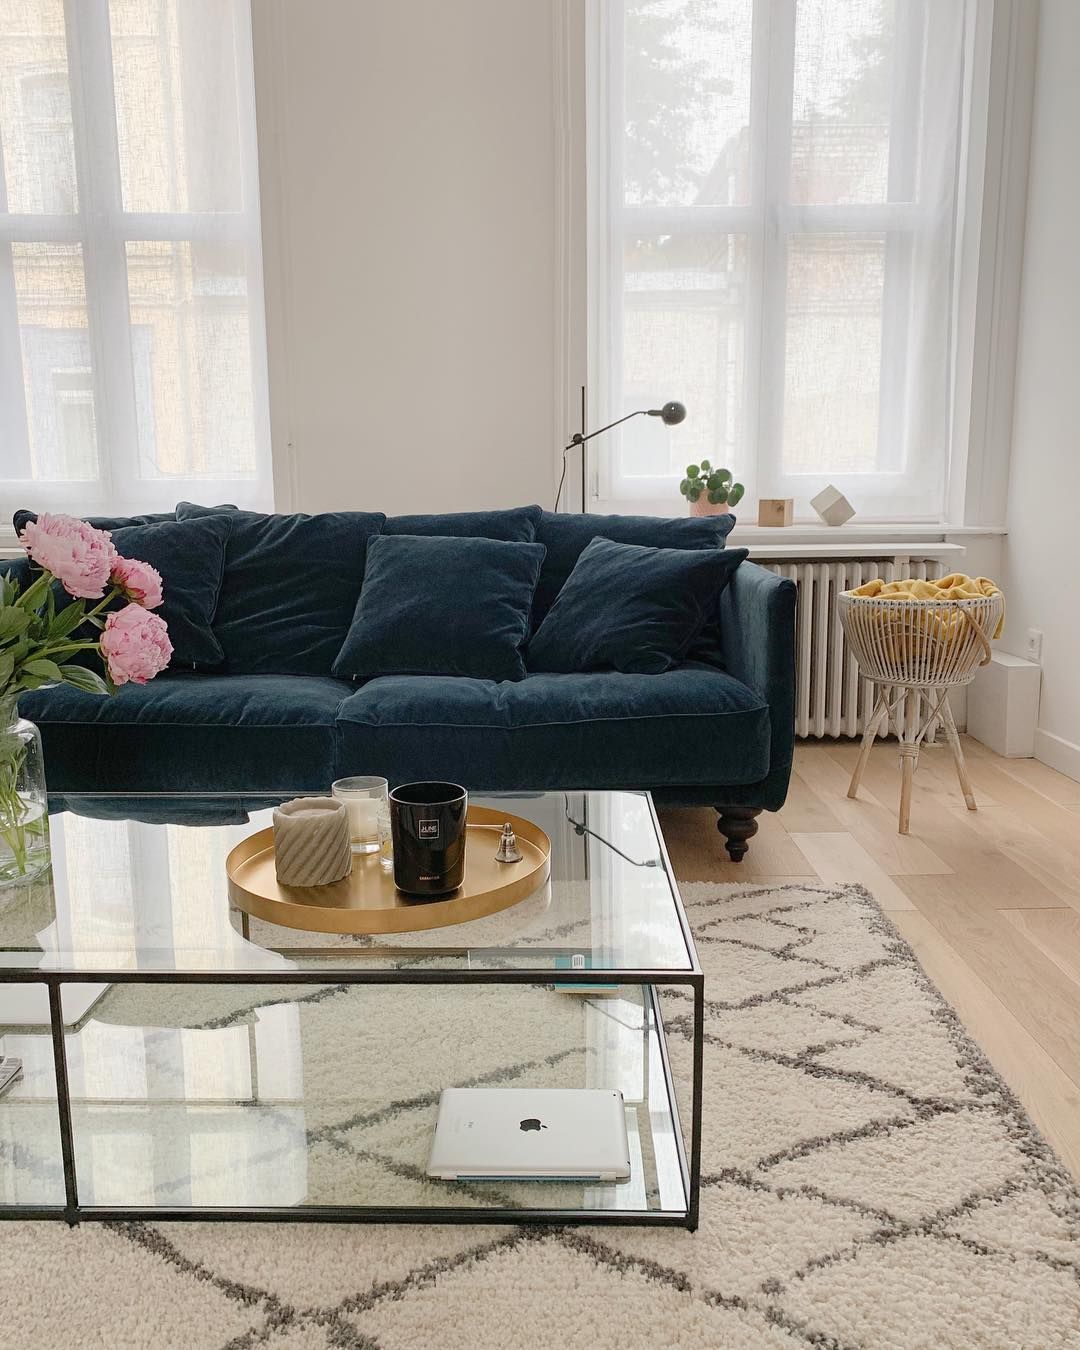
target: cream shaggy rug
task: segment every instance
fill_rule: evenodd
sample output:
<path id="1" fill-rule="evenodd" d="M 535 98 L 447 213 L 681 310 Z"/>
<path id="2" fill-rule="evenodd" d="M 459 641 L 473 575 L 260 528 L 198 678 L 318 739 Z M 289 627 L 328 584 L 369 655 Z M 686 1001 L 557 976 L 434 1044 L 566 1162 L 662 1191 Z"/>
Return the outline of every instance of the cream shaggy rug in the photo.
<path id="1" fill-rule="evenodd" d="M 683 887 L 707 980 L 702 1222 L 699 1232 L 657 1229 L 165 1224 L 85 1226 L 16 1222 L 0 1225 L 0 1346 L 273 1350 L 403 1350 L 569 1346 L 621 1350 L 643 1347 L 1063 1347 L 1080 1345 L 1080 1199 L 1077 1189 L 867 893 L 857 886 L 729 887 L 697 882 Z M 283 1015 L 299 1016 L 305 1095 L 319 1098 L 301 1112 L 308 1199 L 375 1192 L 392 1176 L 405 1203 L 425 1193 L 422 1172 L 403 1160 L 416 1154 L 453 1049 L 455 1072 L 492 1082 L 567 1081 L 569 1050 L 502 1065 L 492 1059 L 491 1019 L 513 1036 L 514 1000 L 495 990 L 471 1028 L 418 1020 L 410 1062 L 393 1068 L 393 1109 L 364 1112 L 350 1088 L 375 1060 L 383 1020 L 358 1013 L 353 992 L 329 986 L 302 1005 L 222 1003 L 226 991 L 184 992 L 180 1020 L 191 1036 L 270 1032 Z M 265 1161 L 245 1155 L 246 1168 L 271 1167 L 288 1194 L 288 1113 L 266 1112 Z M 138 1018 L 143 991 L 125 989 L 107 995 L 85 1033 L 102 1036 Z M 49 1163 L 0 1121 L 0 1166 L 49 1182 Z M 684 1075 L 689 1060 L 689 1002 L 677 991 L 664 997 L 674 1069 Z M 103 1202 L 108 1198 L 110 1156 L 129 1166 L 143 1137 L 120 1124 L 94 1157 Z M 192 1144 L 179 1159 L 160 1146 L 144 1162 L 164 1195 L 195 1165 Z M 164 1031 L 147 1041 L 141 1085 L 176 1073 Z M 567 1046 L 565 1018 L 585 1016 L 581 1001 L 551 996 L 551 1044 Z M 385 1013 L 407 1023 L 418 1011 L 399 990 Z M 215 1139 L 226 1165 L 239 1145 Z"/>

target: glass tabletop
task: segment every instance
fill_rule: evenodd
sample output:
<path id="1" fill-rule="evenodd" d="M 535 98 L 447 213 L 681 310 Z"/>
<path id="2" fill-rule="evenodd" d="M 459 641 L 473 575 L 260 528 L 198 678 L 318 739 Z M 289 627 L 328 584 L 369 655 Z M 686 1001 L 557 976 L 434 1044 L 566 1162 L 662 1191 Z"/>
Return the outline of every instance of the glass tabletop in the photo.
<path id="1" fill-rule="evenodd" d="M 581 971 L 677 973 L 699 968 L 650 797 L 635 791 L 474 796 L 477 804 L 500 807 L 542 826 L 552 843 L 550 879 L 542 888 L 506 911 L 470 922 L 416 933 L 358 936 L 309 933 L 252 919 L 246 941 L 228 897 L 225 858 L 238 842 L 271 824 L 272 807 L 283 797 L 225 795 L 81 796 L 54 801 L 51 817 L 52 874 L 17 891 L 0 892 L 0 980 L 22 972 L 102 974 L 126 972 L 264 976 L 317 969 L 332 979 L 338 971 Z"/>

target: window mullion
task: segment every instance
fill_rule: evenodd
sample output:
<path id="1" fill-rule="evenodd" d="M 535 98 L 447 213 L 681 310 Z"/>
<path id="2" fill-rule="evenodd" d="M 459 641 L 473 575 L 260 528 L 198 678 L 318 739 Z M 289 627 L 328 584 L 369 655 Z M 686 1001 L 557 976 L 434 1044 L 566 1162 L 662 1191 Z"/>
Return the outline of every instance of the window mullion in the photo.
<path id="1" fill-rule="evenodd" d="M 83 224 L 83 256 L 102 497 L 118 510 L 124 495 L 120 485 L 138 480 L 138 432 L 132 364 L 127 264 L 123 224 L 123 209 L 116 122 L 108 0 L 65 0 L 65 10 L 76 167 Z"/>
<path id="2" fill-rule="evenodd" d="M 772 493 L 780 476 L 783 435 L 788 247 L 794 69 L 795 0 L 759 0 L 755 8 L 763 10 L 762 23 L 755 27 L 755 50 L 759 39 L 765 44 L 761 57 L 756 57 L 755 74 L 763 68 L 768 86 L 763 100 L 764 130 L 758 142 L 762 164 L 759 187 L 762 216 L 761 247 L 761 314 L 757 379 L 752 387 L 757 413 L 755 496 Z"/>
<path id="3" fill-rule="evenodd" d="M 911 230 L 885 230 L 879 387 L 878 470 L 898 472 L 904 468 L 904 447 L 909 444 L 907 381 L 910 356 L 909 330 L 913 297 L 914 265 L 918 245 Z M 921 101 L 922 66 L 921 53 L 926 13 L 925 0 L 897 0 L 895 65 L 889 123 L 888 201 L 911 203 L 912 217 L 918 219 L 919 205 L 915 189 L 918 153 L 918 119 L 913 110 Z"/>
<path id="4" fill-rule="evenodd" d="M 23 374 L 23 360 L 12 250 L 9 243 L 0 241 L 0 462 L 3 479 L 29 479 L 31 475 L 30 445 Z M 0 529 L 7 523 L 0 521 Z"/>
<path id="5" fill-rule="evenodd" d="M 5 240 L 0 243 L 0 464 L 3 478 L 29 478 L 31 461 L 23 375 L 23 366 L 18 309 L 11 245 Z M 0 143 L 0 216 L 7 216 L 7 197 L 2 140 Z"/>

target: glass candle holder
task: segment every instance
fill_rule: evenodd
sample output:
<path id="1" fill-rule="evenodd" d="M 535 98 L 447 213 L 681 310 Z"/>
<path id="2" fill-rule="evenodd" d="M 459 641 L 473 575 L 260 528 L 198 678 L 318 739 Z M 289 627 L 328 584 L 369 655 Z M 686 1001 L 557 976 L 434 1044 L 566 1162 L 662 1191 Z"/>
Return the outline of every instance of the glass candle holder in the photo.
<path id="1" fill-rule="evenodd" d="M 332 785 L 332 796 L 344 802 L 349 817 L 351 850 L 355 854 L 383 853 L 382 841 L 385 834 L 389 835 L 389 808 L 387 779 L 375 776 L 354 776 L 335 781 Z"/>

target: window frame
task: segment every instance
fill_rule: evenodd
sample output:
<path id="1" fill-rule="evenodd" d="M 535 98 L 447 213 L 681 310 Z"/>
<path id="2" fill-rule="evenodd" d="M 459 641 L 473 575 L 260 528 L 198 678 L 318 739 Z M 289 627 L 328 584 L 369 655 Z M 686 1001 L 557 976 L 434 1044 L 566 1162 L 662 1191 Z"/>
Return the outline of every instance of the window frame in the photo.
<path id="1" fill-rule="evenodd" d="M 78 198 L 77 211 L 66 215 L 8 212 L 2 163 L 0 159 L 0 448 L 10 447 L 23 473 L 9 472 L 6 453 L 0 463 L 0 487 L 29 506 L 88 515 L 171 509 L 177 500 L 211 491 L 216 498 L 269 509 L 272 497 L 266 341 L 260 230 L 260 211 L 250 8 L 245 4 L 231 5 L 237 69 L 242 206 L 237 212 L 140 212 L 124 210 L 115 106 L 109 0 L 62 0 Z M 147 242 L 232 244 L 245 249 L 248 330 L 254 418 L 255 474 L 233 477 L 211 475 L 140 477 L 136 387 L 126 245 Z M 30 446 L 13 252 L 18 244 L 68 244 L 80 248 L 83 267 L 99 477 L 67 480 L 37 480 L 30 475 Z"/>
<path id="2" fill-rule="evenodd" d="M 799 507 L 829 482 L 858 499 L 870 478 L 881 485 L 888 471 L 865 475 L 783 473 L 782 444 L 787 265 L 790 242 L 799 237 L 882 235 L 885 241 L 881 331 L 879 452 L 895 456 L 901 444 L 899 417 L 909 354 L 905 320 L 915 282 L 914 251 L 934 230 L 934 210 L 910 201 L 839 205 L 795 204 L 789 200 L 796 0 L 753 0 L 749 119 L 752 145 L 748 201 L 739 205 L 625 205 L 621 169 L 623 3 L 589 0 L 586 37 L 588 205 L 588 374 L 597 420 L 608 421 L 624 412 L 620 396 L 624 240 L 631 236 L 687 231 L 697 235 L 741 235 L 745 240 L 748 275 L 743 354 L 748 496 L 742 514 L 755 517 L 757 496 L 794 496 Z M 678 473 L 630 476 L 619 473 L 620 432 L 616 430 L 591 454 L 586 476 L 589 510 L 637 509 L 670 514 L 679 506 Z M 929 526 L 942 525 L 954 494 L 952 448 L 946 444 L 939 455 L 923 442 L 922 453 L 896 476 L 897 487 L 934 474 L 940 481 L 940 510 L 921 511 L 908 506 L 886 513 L 860 512 L 862 523 L 895 522 Z M 934 22 L 933 0 L 907 0 L 898 9 L 897 59 L 908 72 L 894 79 L 894 100 L 912 87 L 912 62 L 922 71 L 913 39 L 921 24 Z M 918 150 L 911 118 L 890 119 L 889 177 L 910 171 Z M 965 171 L 958 148 L 949 248 L 956 266 Z M 980 93 L 979 71 L 973 89 L 968 67 L 976 12 L 972 0 L 962 0 L 966 93 Z M 943 426 L 955 424 L 953 350 Z M 899 156 L 892 152 L 896 130 L 907 131 Z M 954 307 L 950 304 L 950 344 L 955 342 Z M 662 292 L 686 303 L 690 292 Z M 950 277 L 950 298 L 954 297 L 958 278 Z M 770 383 L 780 396 L 763 397 Z"/>

